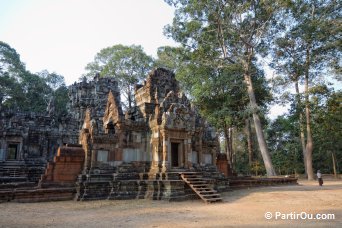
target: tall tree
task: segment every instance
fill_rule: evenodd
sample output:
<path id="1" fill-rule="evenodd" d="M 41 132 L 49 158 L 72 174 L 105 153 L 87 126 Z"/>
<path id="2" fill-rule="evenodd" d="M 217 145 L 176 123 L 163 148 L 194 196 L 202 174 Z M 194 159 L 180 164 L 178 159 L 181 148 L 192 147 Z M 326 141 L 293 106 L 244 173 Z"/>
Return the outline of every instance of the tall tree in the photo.
<path id="1" fill-rule="evenodd" d="M 148 56 L 143 50 L 141 46 L 131 45 L 133 46 L 115 45 L 114 46 L 105 48 L 98 53 L 96 55 L 93 62 L 89 63 L 85 68 L 87 72 L 85 75 L 87 77 L 94 77 L 95 74 L 98 73 L 102 76 L 110 76 L 115 77 L 118 82 L 120 87 L 123 89 L 125 97 L 127 101 L 126 103 L 129 109 L 133 106 L 134 100 L 133 91 L 134 93 L 134 85 L 139 82 L 141 82 L 152 68 L 153 61 L 152 57 Z"/>
<path id="2" fill-rule="evenodd" d="M 49 71 L 45 69 L 37 73 L 38 76 L 44 79 L 48 86 L 54 90 L 55 90 L 62 86 L 65 86 L 65 81 L 64 76 L 58 74 L 54 72 L 50 73 Z"/>
<path id="3" fill-rule="evenodd" d="M 20 60 L 20 56 L 16 51 L 16 50 L 5 43 L 0 41 L 0 105 L 8 108 L 17 109 L 23 111 L 45 112 L 50 97 L 53 96 L 53 91 L 65 85 L 64 82 L 64 77 L 55 73 L 50 73 L 45 70 L 38 74 L 34 74 L 25 69 L 25 64 Z M 66 107 L 66 100 L 64 99 L 60 105 L 60 107 Z M 65 96 L 60 94 L 57 96 Z"/>
<path id="4" fill-rule="evenodd" d="M 12 108 L 19 107 L 17 103 L 25 98 L 21 87 L 19 81 L 23 80 L 22 79 L 23 75 L 27 73 L 24 63 L 20 59 L 20 55 L 16 51 L 16 50 L 11 47 L 6 43 L 0 41 L 0 89 L 2 105 L 8 107 Z"/>
<path id="5" fill-rule="evenodd" d="M 274 12 L 278 7 L 276 2 L 270 0 L 260 1 L 256 0 L 252 1 L 226 1 L 222 0 L 214 1 L 205 0 L 195 1 L 170 0 L 165 1 L 176 8 L 174 20 L 171 26 L 166 27 L 166 33 L 189 50 L 193 52 L 201 64 L 213 67 L 219 69 L 231 64 L 237 64 L 242 66 L 243 71 L 242 75 L 246 86 L 252 112 L 260 150 L 264 161 L 268 176 L 275 175 L 263 132 L 259 115 L 260 110 L 257 104 L 252 79 L 252 61 L 256 54 L 256 51 L 270 24 Z"/>
<path id="6" fill-rule="evenodd" d="M 303 71 L 303 62 L 302 55 L 301 51 L 297 51 L 301 48 L 299 44 L 296 40 L 292 39 L 287 35 L 275 39 L 275 44 L 272 49 L 273 61 L 270 65 L 277 71 L 278 76 L 276 82 L 276 86 L 281 87 L 280 91 L 287 91 L 287 87 L 291 84 L 294 86 L 296 95 L 295 103 L 296 111 L 299 121 L 298 121 L 300 136 L 300 140 L 302 148 L 302 152 L 304 160 L 305 171 L 307 174 L 306 163 L 306 144 L 303 114 L 303 110 L 302 99 L 301 93 L 299 89 L 299 81 L 304 72 Z"/>
<path id="7" fill-rule="evenodd" d="M 342 108 L 341 103 L 342 99 L 342 95 L 341 91 L 336 92 L 332 89 L 328 89 L 325 85 L 320 85 L 311 88 L 311 106 L 313 133 L 313 138 L 315 141 L 315 152 L 313 155 L 313 167 L 320 170 L 324 173 L 333 173 L 337 176 L 340 171 L 342 156 L 342 136 L 341 132 L 342 122 L 342 118 L 341 114 Z M 269 125 L 268 132 L 268 139 L 270 147 L 270 151 L 272 151 L 272 159 L 279 174 L 300 173 L 303 171 L 303 156 L 299 157 L 300 153 L 296 153 L 302 149 L 299 142 L 298 117 L 296 107 L 292 105 L 289 114 L 285 116 L 280 116 Z M 295 95 L 291 99 L 295 101 Z"/>
<path id="8" fill-rule="evenodd" d="M 235 137 L 240 134 L 241 129 L 251 117 L 251 113 L 248 106 L 248 96 L 245 89 L 240 85 L 244 83 L 242 76 L 243 70 L 238 64 L 231 64 L 224 68 L 223 67 L 218 69 L 200 64 L 194 54 L 181 47 L 160 47 L 158 50 L 158 57 L 155 61 L 156 66 L 168 68 L 176 72 L 176 76 L 185 92 L 189 94 L 193 102 L 199 107 L 200 113 L 214 125 L 216 129 L 225 139 L 222 143 L 222 148 L 227 155 L 231 167 L 241 172 L 242 164 L 232 164 L 237 159 L 233 159 L 234 154 L 242 152 L 236 150 L 236 146 L 241 137 Z M 271 97 L 270 90 L 262 72 L 255 66 L 253 66 L 252 77 L 253 83 L 256 88 L 256 96 L 258 105 L 264 110 L 266 110 L 266 104 L 270 101 Z M 252 156 L 252 143 L 252 138 L 255 131 L 245 131 L 249 147 L 247 148 Z M 245 170 L 249 170 L 247 166 Z"/>
<path id="9" fill-rule="evenodd" d="M 304 102 L 301 101 L 298 93 L 297 98 L 297 105 L 300 109 L 301 103 L 304 103 L 305 111 L 306 141 L 305 149 L 303 148 L 308 179 L 312 180 L 314 176 L 312 160 L 313 156 L 313 145 L 314 145 L 311 120 L 310 93 L 310 88 L 313 84 L 314 80 L 321 78 L 323 74 L 328 74 L 328 68 L 332 66 L 336 68 L 336 64 L 340 63 L 339 59 L 341 55 L 341 26 L 337 19 L 341 16 L 340 5 L 334 0 L 301 0 L 297 1 L 289 1 L 288 7 L 286 13 L 281 15 L 286 21 L 282 21 L 282 31 L 278 33 L 281 37 L 276 40 L 276 50 L 273 55 L 287 75 L 287 82 L 290 78 L 294 83 L 298 92 L 298 82 L 301 77 L 304 81 Z"/>
<path id="10" fill-rule="evenodd" d="M 313 168 L 322 170 L 325 173 L 334 173 L 336 177 L 341 170 L 340 169 L 342 162 L 342 136 L 341 132 L 342 126 L 342 94 L 341 90 L 336 92 L 324 85 L 319 85 L 311 88 L 311 108 L 312 114 L 313 139 L 315 142 L 315 152 L 313 155 Z"/>
<path id="11" fill-rule="evenodd" d="M 155 67 L 159 67 L 168 69 L 175 72 L 179 70 L 182 66 L 182 65 L 186 64 L 187 54 L 186 56 L 185 49 L 181 47 L 162 46 L 158 48 L 157 53 L 157 59 L 155 59 L 154 64 Z"/>

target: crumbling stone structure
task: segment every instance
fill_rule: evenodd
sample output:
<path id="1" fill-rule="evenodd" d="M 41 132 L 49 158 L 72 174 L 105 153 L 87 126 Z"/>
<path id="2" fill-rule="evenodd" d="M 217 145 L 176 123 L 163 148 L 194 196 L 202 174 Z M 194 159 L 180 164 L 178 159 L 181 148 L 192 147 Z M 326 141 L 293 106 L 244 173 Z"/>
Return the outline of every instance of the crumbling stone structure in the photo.
<path id="1" fill-rule="evenodd" d="M 44 175 L 42 175 L 39 183 L 39 187 L 60 186 L 73 186 L 77 177 L 81 171 L 84 163 L 84 158 L 85 154 L 83 149 L 78 145 L 71 145 L 67 144 L 66 146 L 59 147 L 57 154 L 52 161 L 48 162 Z"/>
<path id="2" fill-rule="evenodd" d="M 64 143 L 78 143 L 78 131 L 77 126 L 72 118 L 65 117 L 57 120 L 52 116 L 29 112 L 20 112 L 13 110 L 4 110 L 0 112 L 0 160 L 26 160 L 51 159 L 56 153 L 58 147 Z"/>
<path id="3" fill-rule="evenodd" d="M 151 71 L 143 85 L 137 85 L 135 93 L 136 106 L 129 110 L 124 115 L 120 102 L 120 94 L 116 83 L 108 78 L 96 79 L 99 81 L 106 80 L 112 84 L 108 93 L 106 105 L 103 99 L 94 106 L 92 100 L 87 98 L 87 105 L 76 99 L 72 99 L 72 104 L 78 108 L 77 115 L 81 115 L 84 120 L 80 135 L 80 142 L 86 152 L 86 162 L 84 168 L 84 173 L 102 166 L 118 166 L 124 162 L 141 161 L 151 162 L 151 168 L 161 171 L 166 171 L 176 167 L 192 168 L 194 164 L 216 164 L 216 155 L 219 149 L 218 142 L 215 132 L 200 116 L 183 93 L 181 93 L 177 82 L 173 73 L 164 69 L 159 68 Z M 78 89 L 75 94 L 93 94 L 95 93 Z M 81 84 L 74 86 L 80 88 L 89 88 L 92 84 Z"/>
<path id="4" fill-rule="evenodd" d="M 38 182 L 45 169 L 47 161 L 52 160 L 58 149 L 61 145 L 69 143 L 78 143 L 78 128 L 73 119 L 68 116 L 58 118 L 48 113 L 19 112 L 16 110 L 0 110 L 0 183 L 17 182 Z"/>
<path id="5" fill-rule="evenodd" d="M 216 161 L 219 150 L 218 140 L 214 129 L 201 117 L 196 109 L 181 91 L 173 73 L 160 68 L 152 71 L 142 85 L 136 85 L 135 94 L 135 106 L 127 110 L 122 109 L 118 84 L 113 77 L 100 77 L 96 75 L 93 81 L 75 83 L 69 87 L 68 115 L 56 117 L 52 98 L 45 114 L 17 112 L 13 110 L 0 110 L 0 201 L 16 200 L 20 202 L 76 199 L 81 200 L 108 199 L 137 199 L 144 198 L 162 200 L 182 200 L 201 197 L 207 202 L 221 201 L 217 192 L 229 190 L 229 181 L 222 173 L 227 169 L 226 158 L 221 157 Z M 260 183 L 253 180 L 246 180 L 244 183 Z M 234 185 L 238 186 L 241 180 L 237 180 Z M 213 196 L 208 196 L 209 191 Z M 219 172 L 216 165 L 220 168 Z"/>
<path id="6" fill-rule="evenodd" d="M 219 147 L 215 131 L 202 118 L 180 89 L 173 73 L 164 69 L 155 69 L 148 76 L 143 85 L 137 85 L 135 92 L 136 106 L 124 112 L 122 109 L 118 84 L 113 77 L 101 77 L 97 74 L 93 80 L 88 82 L 84 80 L 69 87 L 69 94 L 68 115 L 57 118 L 54 114 L 53 98 L 49 103 L 46 114 L 23 114 L 5 111 L 1 112 L 0 126 L 1 144 L 0 159 L 4 161 L 0 167 L 4 166 L 10 162 L 14 168 L 13 161 L 22 162 L 27 168 L 27 161 L 34 159 L 35 163 L 39 160 L 48 164 L 45 172 L 40 172 L 41 177 L 35 179 L 35 183 L 40 179 L 39 186 L 46 188 L 50 186 L 72 186 L 73 180 L 76 182 L 77 190 L 76 198 L 80 200 L 108 198 L 113 199 L 142 198 L 177 200 L 196 197 L 190 188 L 180 179 L 179 172 L 199 169 L 208 173 L 206 177 L 216 174 L 218 180 L 220 175 L 215 168 L 216 157 Z M 62 146 L 67 144 L 74 145 L 74 149 Z M 228 186 L 227 182 L 222 181 L 222 186 Z M 83 148 L 77 149 L 77 142 Z M 24 175 L 31 176 L 23 171 Z M 85 155 L 81 156 L 80 151 Z"/>
<path id="7" fill-rule="evenodd" d="M 180 89 L 173 73 L 164 69 L 159 68 L 152 71 L 148 76 L 144 84 L 136 86 L 135 95 L 136 106 L 128 110 L 124 113 L 121 106 L 119 89 L 116 83 L 108 78 L 96 78 L 96 84 L 104 81 L 111 82 L 111 86 L 108 92 L 106 104 L 103 100 L 95 106 L 89 105 L 85 108 L 79 109 L 84 119 L 80 132 L 80 142 L 85 152 L 85 162 L 83 171 L 77 181 L 77 199 L 81 200 L 98 199 L 113 199 L 146 198 L 172 200 L 183 200 L 192 197 L 196 197 L 190 188 L 180 179 L 179 172 L 193 170 L 206 166 L 214 167 L 207 176 L 216 175 L 219 180 L 220 176 L 215 167 L 216 157 L 219 147 L 215 131 L 205 122 Z M 71 94 L 82 94 L 77 91 L 81 88 L 93 88 L 92 83 L 83 83 L 74 85 L 76 93 Z M 227 187 L 228 181 L 222 183 L 223 189 Z M 94 92 L 82 92 L 86 94 L 94 94 Z M 213 185 L 218 185 L 216 181 Z"/>

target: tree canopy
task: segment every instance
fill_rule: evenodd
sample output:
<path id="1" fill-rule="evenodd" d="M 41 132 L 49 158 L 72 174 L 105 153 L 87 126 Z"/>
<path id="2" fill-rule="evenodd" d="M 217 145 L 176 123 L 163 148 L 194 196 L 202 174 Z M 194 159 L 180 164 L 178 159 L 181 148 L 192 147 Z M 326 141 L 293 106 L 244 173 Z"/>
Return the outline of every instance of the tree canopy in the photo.
<path id="1" fill-rule="evenodd" d="M 66 88 L 64 81 L 64 77 L 55 73 L 50 73 L 46 70 L 44 70 L 39 73 L 34 74 L 27 70 L 24 63 L 20 59 L 20 55 L 9 45 L 0 41 L 0 105 L 12 109 L 26 111 L 45 112 L 49 101 L 53 97 L 60 102 L 56 111 L 58 115 L 66 112 L 67 93 L 60 93 L 61 90 L 65 90 Z"/>
<path id="2" fill-rule="evenodd" d="M 84 76 L 92 78 L 98 73 L 102 76 L 110 76 L 115 78 L 124 92 L 126 102 L 125 103 L 126 107 L 131 108 L 134 103 L 134 98 L 133 93 L 135 84 L 142 81 L 150 71 L 152 68 L 153 63 L 153 59 L 144 52 L 142 47 L 134 45 L 129 46 L 119 45 L 114 45 L 114 46 L 105 48 L 101 50 L 96 55 L 93 62 L 89 63 L 85 68 L 87 72 Z"/>
<path id="3" fill-rule="evenodd" d="M 312 180 L 314 176 L 312 163 L 314 148 L 314 128 L 312 118 L 311 91 L 315 86 L 315 84 L 325 84 L 327 81 L 327 75 L 332 75 L 339 66 L 341 57 L 341 26 L 338 21 L 341 15 L 340 5 L 335 0 L 315 0 L 305 1 L 301 0 L 299 1 L 289 1 L 284 10 L 279 12 L 278 17 L 279 20 L 273 30 L 276 35 L 273 39 L 271 43 L 273 43 L 271 51 L 273 61 L 272 65 L 277 71 L 283 85 L 287 85 L 293 83 L 296 90 L 296 98 L 295 103 L 298 116 L 298 124 L 301 134 L 300 134 L 305 165 L 308 178 Z M 299 89 L 300 82 L 304 82 L 304 97 Z M 305 108 L 305 114 L 303 111 L 303 104 Z M 304 113 L 305 115 L 305 124 L 304 121 Z"/>
<path id="4" fill-rule="evenodd" d="M 230 164 L 237 173 L 258 175 L 266 173 L 270 176 L 280 174 L 306 173 L 309 179 L 313 179 L 315 170 L 319 169 L 326 173 L 340 173 L 342 161 L 341 106 L 341 89 L 330 84 L 332 80 L 341 81 L 341 4 L 335 0 L 241 0 L 233 1 L 219 0 L 215 1 L 205 0 L 192 1 L 186 0 L 164 0 L 175 8 L 174 21 L 164 29 L 164 34 L 179 43 L 178 47 L 163 46 L 157 50 L 157 60 L 146 54 L 141 46 L 135 45 L 127 46 L 119 44 L 100 50 L 92 61 L 85 68 L 86 72 L 83 76 L 91 79 L 96 75 L 113 77 L 118 81 L 126 110 L 134 107 L 134 85 L 142 82 L 153 67 L 162 67 L 174 71 L 182 89 L 197 106 L 201 114 L 219 131 L 222 141 L 221 148 L 227 153 Z M 46 70 L 36 73 L 28 72 L 17 51 L 4 42 L 0 42 L 0 107 L 26 111 L 45 112 L 49 102 L 53 101 L 58 113 L 66 113 L 67 91 L 63 76 Z M 288 113 L 271 120 L 267 118 L 268 109 L 276 97 L 279 104 L 289 104 Z M 261 62 L 266 63 L 274 70 L 273 87 L 271 89 Z"/>
<path id="5" fill-rule="evenodd" d="M 252 78 L 255 70 L 255 66 L 253 60 L 256 56 L 259 45 L 266 35 L 273 18 L 274 13 L 278 10 L 279 6 L 278 2 L 270 1 L 226 1 L 220 0 L 215 2 L 206 0 L 196 1 L 167 0 L 165 1 L 176 8 L 172 25 L 167 26 L 165 30 L 166 34 L 181 44 L 184 49 L 191 53 L 191 60 L 197 67 L 200 66 L 212 67 L 218 71 L 230 68 L 234 65 L 241 69 L 239 74 L 237 75 L 243 83 L 248 96 L 258 140 L 259 147 L 269 176 L 275 175 L 262 128 L 259 114 L 261 110 L 257 103 Z"/>

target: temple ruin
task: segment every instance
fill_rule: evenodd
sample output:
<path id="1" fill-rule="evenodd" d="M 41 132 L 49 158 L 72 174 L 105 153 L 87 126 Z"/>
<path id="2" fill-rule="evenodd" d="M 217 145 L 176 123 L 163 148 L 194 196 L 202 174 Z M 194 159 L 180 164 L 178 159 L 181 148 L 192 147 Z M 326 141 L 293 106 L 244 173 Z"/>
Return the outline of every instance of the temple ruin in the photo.
<path id="1" fill-rule="evenodd" d="M 229 180 L 222 173 L 227 174 L 226 158 L 220 160 L 219 164 L 220 172 L 216 167 L 219 150 L 218 138 L 214 129 L 200 115 L 198 111 L 181 91 L 173 73 L 159 67 L 150 73 L 142 85 L 136 85 L 135 92 L 136 105 L 124 112 L 120 100 L 120 89 L 114 77 L 101 77 L 97 74 L 92 81 L 75 83 L 69 87 L 68 116 L 54 117 L 53 102 L 49 104 L 47 112 L 42 114 L 18 112 L 14 110 L 0 110 L 0 201 L 15 200 L 21 202 L 74 199 L 79 200 L 110 199 L 136 199 L 143 198 L 173 200 L 184 200 L 194 198 L 201 198 L 206 202 L 215 202 L 221 200 L 218 192 L 229 190 Z M 28 193 L 27 188 L 35 189 Z"/>
<path id="2" fill-rule="evenodd" d="M 136 106 L 129 110 L 124 114 L 120 104 L 120 95 L 118 85 L 109 78 L 98 78 L 94 80 L 107 80 L 110 85 L 106 102 L 102 100 L 96 102 L 96 107 L 88 105 L 93 102 L 86 94 L 95 95 L 98 88 L 90 86 L 77 87 L 75 94 L 84 94 L 76 98 L 72 98 L 72 107 L 77 110 L 76 115 L 80 114 L 80 118 L 84 120 L 81 127 L 80 140 L 86 155 L 85 172 L 100 166 L 118 166 L 124 162 L 140 161 L 151 162 L 152 167 L 161 171 L 166 171 L 175 167 L 190 168 L 195 164 L 215 164 L 216 155 L 219 151 L 218 139 L 214 130 L 203 120 L 184 94 L 180 90 L 174 74 L 163 69 L 156 69 L 149 74 L 143 85 L 137 85 L 135 93 Z"/>

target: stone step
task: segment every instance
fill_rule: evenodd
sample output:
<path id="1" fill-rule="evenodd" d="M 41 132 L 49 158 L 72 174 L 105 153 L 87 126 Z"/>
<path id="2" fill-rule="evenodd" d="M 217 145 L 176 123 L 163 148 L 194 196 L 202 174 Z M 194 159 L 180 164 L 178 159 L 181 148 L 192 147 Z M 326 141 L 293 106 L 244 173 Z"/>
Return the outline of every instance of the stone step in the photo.
<path id="1" fill-rule="evenodd" d="M 213 190 L 209 189 L 211 190 L 207 190 L 199 189 L 197 190 L 202 194 L 213 193 L 217 193 L 217 191 Z"/>
<path id="2" fill-rule="evenodd" d="M 211 194 L 203 194 L 201 195 L 205 198 L 215 198 L 220 197 L 220 194 L 214 193 L 216 194 L 213 193 L 209 193 Z"/>
<path id="3" fill-rule="evenodd" d="M 205 178 L 195 177 L 197 178 L 192 177 L 194 176 L 193 174 L 187 175 L 184 173 L 182 173 L 181 176 L 185 183 L 187 183 L 191 188 L 204 202 L 209 203 L 222 201 L 219 194 L 214 190 L 211 188 L 208 182 L 209 180 Z"/>
<path id="4" fill-rule="evenodd" d="M 7 201 L 12 201 L 25 203 L 30 202 L 38 202 L 53 201 L 68 200 L 72 200 L 74 196 L 75 192 L 75 188 L 51 188 L 49 189 L 19 189 L 8 191 L 0 191 L 0 201 L 4 202 Z"/>
<path id="5" fill-rule="evenodd" d="M 37 186 L 36 182 L 32 182 L 27 181 L 23 182 L 14 182 L 4 183 L 0 184 L 0 191 L 12 189 L 32 189 Z"/>
<path id="6" fill-rule="evenodd" d="M 16 177 L 10 176 L 3 176 L 5 177 L 0 177 L 0 184 L 9 183 L 23 182 L 27 182 L 28 180 L 27 176 L 20 176 Z"/>
<path id="7" fill-rule="evenodd" d="M 214 198 L 210 199 L 205 199 L 205 202 L 208 203 L 218 202 L 222 202 L 224 200 L 221 198 Z"/>
<path id="8" fill-rule="evenodd" d="M 197 178 L 201 178 L 202 180 L 203 176 L 201 175 L 183 175 L 185 178 L 190 179 Z"/>
<path id="9" fill-rule="evenodd" d="M 210 186 L 207 184 L 190 184 L 192 187 L 197 188 L 207 188 Z"/>
<path id="10" fill-rule="evenodd" d="M 193 181 L 189 181 L 190 183 L 194 185 L 197 184 L 206 184 L 207 182 L 203 180 L 197 180 Z"/>

